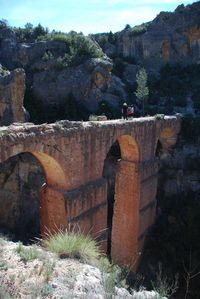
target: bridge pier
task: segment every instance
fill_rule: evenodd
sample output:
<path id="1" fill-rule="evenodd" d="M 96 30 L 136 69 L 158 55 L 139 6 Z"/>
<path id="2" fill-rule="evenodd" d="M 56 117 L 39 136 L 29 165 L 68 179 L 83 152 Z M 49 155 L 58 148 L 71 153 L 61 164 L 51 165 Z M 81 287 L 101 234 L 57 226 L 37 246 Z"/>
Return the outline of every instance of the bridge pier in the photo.
<path id="1" fill-rule="evenodd" d="M 62 193 L 62 190 L 57 190 L 51 186 L 50 186 L 45 183 L 41 188 L 40 195 L 40 222 L 41 234 L 44 238 L 49 234 L 57 232 L 60 230 L 64 231 L 67 227 L 67 214 L 65 209 L 64 194 L 64 190 Z"/>
<path id="2" fill-rule="evenodd" d="M 112 260 L 116 263 L 124 266 L 124 265 L 128 266 L 132 270 L 135 268 L 138 255 L 138 241 L 139 219 L 139 199 L 140 195 L 139 182 L 139 172 L 138 163 L 130 161 L 121 160 L 119 164 L 116 177 L 115 192 L 115 199 L 113 221 L 112 230 L 111 253 Z"/>

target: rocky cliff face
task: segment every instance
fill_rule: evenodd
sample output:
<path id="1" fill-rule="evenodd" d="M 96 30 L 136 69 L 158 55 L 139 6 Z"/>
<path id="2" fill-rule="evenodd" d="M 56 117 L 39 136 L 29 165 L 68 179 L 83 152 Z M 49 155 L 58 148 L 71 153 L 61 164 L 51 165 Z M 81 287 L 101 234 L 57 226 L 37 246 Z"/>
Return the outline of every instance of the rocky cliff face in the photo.
<path id="1" fill-rule="evenodd" d="M 178 6 L 175 12 L 162 12 L 151 22 L 131 28 L 127 28 L 116 34 L 115 46 L 113 49 L 113 44 L 106 43 L 103 48 L 107 54 L 122 55 L 123 57 L 135 59 L 136 63 L 140 63 L 149 68 L 155 68 L 159 69 L 162 65 L 168 62 L 173 63 L 200 63 L 200 3 L 199 1 L 191 5 L 186 6 L 182 5 Z"/>
<path id="2" fill-rule="evenodd" d="M 0 73 L 0 125 L 8 125 L 13 122 L 24 122 L 25 120 L 25 116 L 23 106 L 24 95 L 25 89 L 25 73 L 23 69 L 17 69 L 15 70 L 10 72 L 6 72 L 2 76 Z"/>
<path id="3" fill-rule="evenodd" d="M 37 107 L 40 101 L 42 114 L 44 114 L 50 109 L 53 111 L 65 110 L 66 105 L 65 101 L 68 96 L 72 95 L 77 105 L 81 104 L 91 112 L 97 112 L 100 104 L 103 100 L 119 111 L 120 102 L 128 99 L 128 90 L 123 83 L 133 86 L 135 81 L 135 75 L 141 65 L 143 65 L 150 70 L 159 70 L 160 67 L 168 62 L 185 64 L 200 63 L 200 1 L 188 6 L 181 5 L 176 9 L 174 13 L 162 12 L 151 22 L 137 26 L 132 28 L 128 27 L 122 31 L 115 34 L 113 39 L 102 42 L 101 34 L 94 36 L 107 55 L 111 57 L 123 57 L 126 61 L 121 72 L 113 74 L 113 61 L 105 55 L 100 58 L 91 58 L 81 63 L 71 66 L 64 63 L 65 57 L 69 50 L 66 42 L 62 40 L 52 40 L 29 42 L 20 42 L 14 30 L 10 28 L 6 28 L 0 29 L 0 63 L 4 66 L 11 70 L 18 68 L 24 68 L 26 75 L 26 85 L 27 91 L 26 102 L 30 102 L 30 93 L 33 100 L 31 105 Z M 67 118 L 66 113 L 64 113 L 61 118 Z M 52 121 L 60 119 L 57 115 Z M 48 117 L 40 121 L 49 121 Z M 16 121 L 17 119 L 11 117 L 11 121 Z M 116 68 L 116 61 L 114 61 Z M 84 119 L 80 117 L 79 120 Z"/>
<path id="4" fill-rule="evenodd" d="M 0 30 L 0 63 L 5 67 L 9 69 L 13 69 L 17 67 L 24 68 L 27 77 L 26 82 L 27 91 L 30 91 L 33 97 L 38 99 L 45 106 L 44 111 L 49 106 L 57 108 L 69 94 L 73 95 L 76 101 L 79 102 L 91 111 L 95 111 L 98 107 L 99 103 L 103 100 L 117 108 L 119 101 L 126 98 L 126 92 L 124 91 L 123 84 L 120 79 L 112 75 L 112 62 L 108 57 L 98 58 L 91 58 L 76 66 L 70 67 L 63 63 L 65 55 L 68 52 L 66 43 L 63 41 L 36 41 L 33 43 L 22 43 L 18 42 L 15 32 L 11 29 L 5 28 Z"/>
<path id="5" fill-rule="evenodd" d="M 35 95 L 40 98 L 45 105 L 50 104 L 55 106 L 59 98 L 61 102 L 70 94 L 72 94 L 78 102 L 89 108 L 90 111 L 94 111 L 98 108 L 98 104 L 103 100 L 107 101 L 113 106 L 117 106 L 120 99 L 117 95 L 117 91 L 120 90 L 122 97 L 125 97 L 125 93 L 123 90 L 123 85 L 120 79 L 116 80 L 116 78 L 112 76 L 111 72 L 112 68 L 112 64 L 110 60 L 95 58 L 93 58 L 76 67 L 69 67 L 61 69 L 51 65 L 51 63 L 37 62 L 32 66 L 33 71 L 32 74 L 32 90 Z"/>
<path id="6" fill-rule="evenodd" d="M 200 184 L 199 163 L 200 159 L 199 150 L 199 143 L 195 144 L 190 144 L 182 143 L 180 139 L 173 152 L 173 155 L 169 155 L 161 160 L 161 166 L 158 184 L 159 188 L 158 192 L 161 196 L 166 198 L 180 196 L 185 196 L 189 194 L 199 194 L 200 190 Z"/>

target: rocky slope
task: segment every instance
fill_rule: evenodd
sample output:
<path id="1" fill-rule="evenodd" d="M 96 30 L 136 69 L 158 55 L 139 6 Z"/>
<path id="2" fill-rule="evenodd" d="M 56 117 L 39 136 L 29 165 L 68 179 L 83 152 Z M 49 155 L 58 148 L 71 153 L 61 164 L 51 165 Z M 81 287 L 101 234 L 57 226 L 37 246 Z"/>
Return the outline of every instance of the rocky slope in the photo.
<path id="1" fill-rule="evenodd" d="M 99 299 L 113 298 L 120 299 L 156 299 L 161 298 L 158 294 L 153 291 L 143 291 L 137 292 L 133 290 L 131 295 L 126 289 L 115 287 L 110 292 L 108 284 L 106 287 L 106 280 L 109 274 L 104 273 L 95 266 L 84 264 L 74 259 L 60 259 L 54 254 L 43 249 L 37 245 L 31 246 L 24 246 L 17 243 L 10 242 L 0 237 L 0 299 L 13 298 L 17 299 L 22 298 L 26 299 L 39 298 L 45 299 L 50 298 L 55 299 L 60 298 L 73 299 L 77 298 L 84 299 L 84 298 Z M 28 252 L 28 254 L 23 256 L 23 252 Z"/>

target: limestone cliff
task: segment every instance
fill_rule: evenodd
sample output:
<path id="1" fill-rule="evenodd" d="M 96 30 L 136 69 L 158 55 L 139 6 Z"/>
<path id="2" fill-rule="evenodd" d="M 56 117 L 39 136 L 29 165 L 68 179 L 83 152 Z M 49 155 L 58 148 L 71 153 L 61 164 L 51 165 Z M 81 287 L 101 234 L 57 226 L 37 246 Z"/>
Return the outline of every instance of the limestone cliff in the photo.
<path id="1" fill-rule="evenodd" d="M 128 25 L 124 30 L 115 34 L 114 49 L 113 46 L 113 42 L 102 45 L 107 54 L 121 55 L 126 58 L 131 58 L 135 60 L 137 64 L 140 63 L 149 68 L 158 68 L 167 62 L 174 63 L 200 63 L 200 1 L 193 4 L 185 6 L 183 5 L 178 6 L 174 12 L 162 12 L 151 22 L 130 28 Z M 100 35 L 99 35 L 97 40 L 101 40 Z"/>
<path id="2" fill-rule="evenodd" d="M 88 55 L 87 59 L 80 60 L 78 64 L 67 64 L 65 60 L 69 52 L 69 44 L 64 40 L 49 40 L 45 36 L 43 41 L 34 40 L 30 41 L 23 41 L 19 39 L 15 29 L 7 28 L 0 29 L 0 63 L 10 70 L 17 68 L 24 68 L 26 75 L 26 87 L 27 93 L 25 99 L 26 103 L 31 103 L 28 108 L 32 115 L 32 107 L 37 108 L 36 115 L 40 112 L 43 116 L 47 113 L 46 117 L 40 118 L 38 122 L 51 121 L 68 118 L 65 112 L 61 115 L 60 111 L 65 111 L 66 107 L 66 99 L 71 94 L 79 108 L 82 105 L 84 109 L 88 110 L 86 118 L 92 112 L 97 112 L 102 101 L 117 110 L 119 117 L 121 101 L 128 100 L 129 84 L 132 88 L 135 82 L 135 75 L 141 65 L 143 65 L 150 70 L 156 70 L 156 74 L 160 67 L 168 62 L 186 64 L 200 63 L 200 1 L 193 4 L 185 6 L 183 5 L 178 6 L 175 12 L 162 12 L 151 22 L 134 27 L 127 26 L 124 30 L 113 35 L 114 37 L 109 39 L 108 34 L 106 42 L 102 38 L 102 34 L 94 35 L 90 40 L 101 53 L 100 57 Z M 116 68 L 116 58 L 124 58 L 124 62 L 118 63 L 118 72 L 113 71 L 113 61 L 107 57 L 114 58 L 114 67 Z M 49 118 L 48 110 L 53 111 L 54 118 Z M 104 55 L 94 39 L 99 43 L 103 50 L 108 56 Z M 79 120 L 85 119 L 81 117 L 79 112 L 74 119 Z M 59 112 L 55 116 L 55 111 Z M 19 120 L 14 118 L 12 121 Z M 33 117 L 32 121 L 36 121 Z M 132 94 L 135 92 L 131 90 Z"/>
<path id="3" fill-rule="evenodd" d="M 200 161 L 199 148 L 199 143 L 184 143 L 179 139 L 178 143 L 174 149 L 173 154 L 163 157 L 160 164 L 161 165 L 158 184 L 158 193 L 160 196 L 165 198 L 185 196 L 189 194 L 198 195 L 200 191 L 200 182 L 199 165 Z"/>
<path id="4" fill-rule="evenodd" d="M 4 28 L 0 30 L 0 63 L 5 67 L 9 69 L 24 68 L 27 77 L 26 82 L 27 91 L 30 91 L 33 97 L 39 99 L 40 103 L 44 106 L 44 111 L 50 107 L 55 110 L 61 108 L 59 107 L 70 93 L 72 94 L 76 101 L 86 107 L 90 112 L 95 111 L 98 107 L 102 100 L 117 108 L 120 100 L 126 98 L 126 93 L 123 88 L 123 84 L 120 79 L 112 75 L 112 61 L 105 55 L 99 58 L 92 58 L 88 57 L 79 63 L 71 66 L 65 62 L 65 58 L 69 51 L 67 43 L 61 40 L 49 40 L 29 42 L 22 42 L 18 39 L 15 31 L 10 28 Z M 96 43 L 97 48 L 99 47 Z"/>
<path id="5" fill-rule="evenodd" d="M 25 120 L 24 112 L 23 107 L 23 103 L 25 87 L 25 74 L 23 69 L 16 69 L 16 70 L 9 72 L 5 72 L 4 76 L 0 74 L 0 125 L 8 125 L 13 122 L 24 122 Z"/>

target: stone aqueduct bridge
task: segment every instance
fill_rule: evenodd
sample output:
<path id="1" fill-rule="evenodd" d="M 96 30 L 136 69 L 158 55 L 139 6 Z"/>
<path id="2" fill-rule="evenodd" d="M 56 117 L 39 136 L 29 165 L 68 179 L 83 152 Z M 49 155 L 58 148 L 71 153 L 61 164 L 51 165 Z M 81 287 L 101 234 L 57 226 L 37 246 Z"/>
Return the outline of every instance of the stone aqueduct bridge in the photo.
<path id="1" fill-rule="evenodd" d="M 0 128 L 0 163 L 13 156 L 22 153 L 29 152 L 38 159 L 46 177 L 46 183 L 41 187 L 40 206 L 40 223 L 42 235 L 47 229 L 52 231 L 56 228 L 65 228 L 69 225 L 77 224 L 84 233 L 90 233 L 102 241 L 102 247 L 106 248 L 107 240 L 107 181 L 103 176 L 104 162 L 109 151 L 114 142 L 118 141 L 121 153 L 121 158 L 118 162 L 115 184 L 115 202 L 113 212 L 111 243 L 111 255 L 114 262 L 130 266 L 142 249 L 147 230 L 153 223 L 155 215 L 158 166 L 158 158 L 155 151 L 159 140 L 161 144 L 163 153 L 176 143 L 177 135 L 180 129 L 180 119 L 175 116 L 157 120 L 153 117 L 136 119 L 128 121 L 119 120 L 100 122 L 75 122 L 63 121 L 53 124 L 34 125 L 29 123 L 13 125 Z"/>

